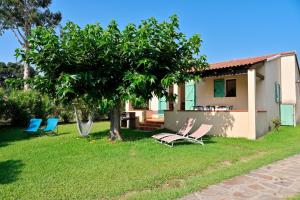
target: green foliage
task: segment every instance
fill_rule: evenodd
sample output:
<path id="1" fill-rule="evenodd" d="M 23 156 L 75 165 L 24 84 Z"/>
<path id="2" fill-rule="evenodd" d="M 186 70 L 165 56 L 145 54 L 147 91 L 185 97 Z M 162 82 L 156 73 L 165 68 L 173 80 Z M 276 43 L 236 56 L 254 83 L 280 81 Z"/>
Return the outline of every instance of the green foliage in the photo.
<path id="1" fill-rule="evenodd" d="M 50 11 L 48 7 L 50 6 L 52 0 L 30 0 L 26 1 L 14 0 L 0 0 L 0 34 L 9 29 L 13 30 L 16 34 L 23 30 L 26 36 L 27 32 L 33 27 L 40 26 L 52 27 L 57 25 L 61 20 L 61 13 L 58 12 L 54 13 Z M 23 36 L 20 34 L 21 38 Z"/>
<path id="2" fill-rule="evenodd" d="M 41 118 L 45 120 L 49 117 L 59 117 L 61 121 L 65 123 L 74 122 L 74 109 L 72 105 L 66 105 L 55 101 L 47 96 L 40 93 L 32 90 L 28 91 L 18 90 L 5 90 L 0 88 L 0 119 L 3 119 L 11 121 L 11 124 L 15 126 L 23 126 L 27 125 L 29 120 L 34 117 Z M 104 113 L 108 110 L 95 109 L 93 112 L 95 120 L 100 120 L 104 117 Z M 81 110 L 84 114 L 85 118 L 87 116 L 90 108 L 81 106 Z"/>
<path id="3" fill-rule="evenodd" d="M 199 71 L 207 66 L 205 55 L 199 55 L 202 40 L 198 34 L 188 38 L 179 29 L 178 16 L 170 16 L 170 21 L 159 22 L 154 18 L 142 21 L 140 25 L 128 24 L 123 31 L 119 29 L 117 23 L 113 20 L 105 29 L 98 24 L 88 25 L 82 28 L 75 24 L 70 22 L 63 27 L 59 34 L 53 29 L 39 27 L 33 31 L 29 41 L 29 51 L 18 50 L 17 55 L 27 62 L 36 66 L 37 70 L 43 74 L 33 81 L 34 88 L 64 102 L 73 102 L 78 99 L 83 100 L 86 104 L 99 107 L 105 100 L 105 105 L 118 106 L 126 100 L 142 99 L 147 100 L 151 98 L 153 93 L 160 97 L 169 95 L 167 89 L 172 84 L 180 83 L 199 78 Z"/>
<path id="4" fill-rule="evenodd" d="M 4 90 L 0 88 L 0 119 L 3 118 L 4 118 L 8 115 L 9 111 L 9 103 L 7 95 Z"/>
<path id="5" fill-rule="evenodd" d="M 9 92 L 6 91 L 4 96 L 3 90 L 0 94 L 0 98 L 3 100 L 0 100 L 0 107 L 3 108 L 0 112 L 0 117 L 1 117 L 7 120 L 10 120 L 12 125 L 17 126 L 23 126 L 27 125 L 29 120 L 34 117 L 39 118 L 45 119 L 49 116 L 53 116 L 54 105 L 47 96 L 42 95 L 37 92 L 31 91 L 26 91 L 14 90 Z"/>
<path id="6" fill-rule="evenodd" d="M 40 93 L 32 90 L 28 91 L 18 90 L 6 90 L 0 89 L 0 119 L 10 120 L 12 125 L 17 126 L 23 126 L 27 125 L 29 120 L 34 117 L 41 118 L 45 121 L 49 117 L 59 117 L 62 122 L 67 123 L 74 121 L 74 112 L 73 107 L 56 102 L 52 99 L 47 96 Z M 99 116 L 102 112 L 96 109 L 95 115 Z"/>
<path id="7" fill-rule="evenodd" d="M 19 81 L 19 80 L 23 78 L 23 72 L 24 68 L 22 64 L 20 63 L 16 63 L 8 62 L 7 64 L 3 62 L 0 62 L 0 87 L 12 87 L 15 89 L 20 89 L 24 86 L 23 85 L 19 86 L 19 84 L 24 84 Z M 35 75 L 35 70 L 31 67 L 29 67 L 29 76 L 31 77 Z"/>
<path id="8" fill-rule="evenodd" d="M 0 0 L 0 36 L 7 30 L 11 30 L 19 44 L 20 44 L 25 51 L 27 50 L 29 45 L 28 38 L 30 34 L 32 29 L 38 26 L 49 27 L 55 27 L 60 23 L 61 19 L 61 12 L 51 12 L 49 8 L 52 1 L 50 0 Z M 23 78 L 26 79 L 30 77 L 30 67 L 28 63 L 24 61 L 24 74 Z M 29 85 L 25 84 L 23 89 L 27 90 Z"/>
<path id="9" fill-rule="evenodd" d="M 148 108 L 148 101 L 147 101 L 143 99 L 142 99 L 134 98 L 136 99 L 132 99 L 135 101 L 131 101 L 131 104 L 134 109 L 144 109 Z"/>
<path id="10" fill-rule="evenodd" d="M 6 79 L 4 82 L 4 88 L 12 90 L 21 90 L 24 84 L 24 82 L 23 78 L 8 78 L 10 79 Z"/>
<path id="11" fill-rule="evenodd" d="M 74 112 L 72 106 L 68 106 L 61 104 L 57 105 L 56 105 L 53 110 L 54 115 L 59 116 L 60 120 L 65 123 L 69 123 L 74 121 Z"/>
<path id="12" fill-rule="evenodd" d="M 281 125 L 281 123 L 280 119 L 276 118 L 277 119 L 273 119 L 272 122 L 275 130 L 278 132 Z"/>
<path id="13" fill-rule="evenodd" d="M 170 21 L 159 22 L 154 18 L 142 21 L 140 25 L 129 24 L 124 30 L 120 30 L 116 22 L 112 21 L 105 29 L 98 24 L 88 25 L 82 28 L 75 24 L 70 22 L 57 33 L 54 28 L 39 27 L 33 31 L 29 39 L 29 45 L 27 49 L 20 49 L 15 52 L 25 62 L 36 66 L 41 75 L 32 80 L 33 88 L 67 104 L 82 102 L 92 110 L 96 108 L 109 108 L 112 112 L 112 121 L 118 121 L 120 108 L 125 100 L 137 101 L 150 99 L 154 94 L 159 97 L 165 96 L 169 99 L 168 87 L 174 84 L 179 84 L 191 80 L 199 79 L 200 71 L 207 66 L 206 57 L 200 54 L 201 39 L 199 35 L 195 35 L 188 38 L 180 31 L 178 17 L 174 15 L 170 17 Z M 121 139 L 119 132 L 119 123 L 112 123 L 111 138 L 115 138 L 114 135 Z"/>

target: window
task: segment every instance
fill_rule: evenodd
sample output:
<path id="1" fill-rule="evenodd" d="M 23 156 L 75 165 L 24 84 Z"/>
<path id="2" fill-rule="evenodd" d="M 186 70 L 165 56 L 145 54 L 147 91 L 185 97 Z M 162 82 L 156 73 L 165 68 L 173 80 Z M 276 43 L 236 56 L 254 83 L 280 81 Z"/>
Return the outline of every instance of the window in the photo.
<path id="1" fill-rule="evenodd" d="M 236 97 L 236 79 L 229 79 L 225 81 L 224 79 L 218 79 L 214 80 L 214 97 Z"/>
<path id="2" fill-rule="evenodd" d="M 225 84 L 224 79 L 218 79 L 214 80 L 214 97 L 223 97 L 225 96 L 224 87 Z"/>
<path id="3" fill-rule="evenodd" d="M 229 79 L 231 80 L 226 80 L 226 97 L 236 97 L 236 79 Z"/>

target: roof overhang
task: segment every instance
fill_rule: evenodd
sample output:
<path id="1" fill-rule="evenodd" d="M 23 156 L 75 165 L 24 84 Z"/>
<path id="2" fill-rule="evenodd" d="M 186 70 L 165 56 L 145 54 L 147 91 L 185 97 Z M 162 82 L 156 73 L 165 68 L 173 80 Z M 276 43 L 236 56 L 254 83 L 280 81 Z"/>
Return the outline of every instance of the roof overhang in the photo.
<path id="1" fill-rule="evenodd" d="M 266 62 L 268 62 L 274 60 L 283 56 L 294 55 L 296 59 L 296 63 L 298 67 L 299 72 L 300 72 L 300 68 L 299 68 L 297 56 L 295 52 L 291 51 L 292 52 L 285 52 L 256 57 L 247 58 L 221 62 L 211 64 L 210 67 L 200 72 L 201 77 L 205 78 L 207 77 L 211 77 L 226 76 L 233 75 L 246 74 L 248 69 L 251 68 L 257 68 L 262 66 Z"/>
<path id="2" fill-rule="evenodd" d="M 213 69 L 203 70 L 205 71 L 201 72 L 201 76 L 202 78 L 213 77 L 227 76 L 236 75 L 247 74 L 248 69 L 253 68 L 255 68 L 259 66 L 262 66 L 264 62 L 263 61 L 258 63 L 253 64 L 237 66 L 233 67 L 221 68 L 217 69 Z"/>

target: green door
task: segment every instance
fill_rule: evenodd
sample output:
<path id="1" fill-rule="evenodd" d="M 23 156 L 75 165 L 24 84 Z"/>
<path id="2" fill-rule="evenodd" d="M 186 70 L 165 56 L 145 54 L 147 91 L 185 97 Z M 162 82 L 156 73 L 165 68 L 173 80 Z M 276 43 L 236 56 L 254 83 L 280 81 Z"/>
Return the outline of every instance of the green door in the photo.
<path id="1" fill-rule="evenodd" d="M 164 114 L 164 110 L 168 109 L 167 108 L 167 102 L 165 97 L 161 97 L 163 98 L 159 98 L 158 107 L 158 113 L 159 115 L 163 115 Z"/>
<path id="2" fill-rule="evenodd" d="M 292 105 L 281 104 L 280 107 L 280 111 L 281 125 L 288 125 L 293 126 L 294 124 L 294 106 Z"/>
<path id="3" fill-rule="evenodd" d="M 191 81 L 185 84 L 185 110 L 194 110 L 195 102 L 195 85 L 193 81 Z"/>

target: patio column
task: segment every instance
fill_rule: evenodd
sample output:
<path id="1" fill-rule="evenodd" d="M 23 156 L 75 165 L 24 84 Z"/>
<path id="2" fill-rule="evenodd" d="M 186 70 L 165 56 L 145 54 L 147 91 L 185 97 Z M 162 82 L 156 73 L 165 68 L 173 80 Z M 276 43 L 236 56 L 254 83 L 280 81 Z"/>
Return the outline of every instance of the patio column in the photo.
<path id="1" fill-rule="evenodd" d="M 125 106 L 125 111 L 127 112 L 131 110 L 131 103 L 128 101 L 126 101 Z"/>
<path id="2" fill-rule="evenodd" d="M 180 87 L 176 84 L 174 84 L 173 89 L 173 94 L 176 95 L 177 95 L 176 101 L 175 99 L 173 106 L 174 106 L 174 111 L 176 111 L 180 110 L 180 96 L 178 95 L 181 95 L 179 91 Z"/>
<path id="3" fill-rule="evenodd" d="M 256 70 L 254 69 L 248 69 L 247 75 L 248 77 L 248 110 L 249 132 L 247 136 L 250 139 L 256 139 L 256 103 L 255 105 L 256 99 Z"/>

